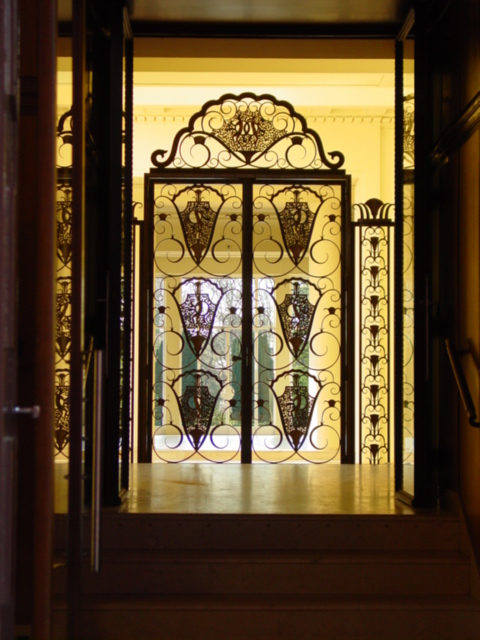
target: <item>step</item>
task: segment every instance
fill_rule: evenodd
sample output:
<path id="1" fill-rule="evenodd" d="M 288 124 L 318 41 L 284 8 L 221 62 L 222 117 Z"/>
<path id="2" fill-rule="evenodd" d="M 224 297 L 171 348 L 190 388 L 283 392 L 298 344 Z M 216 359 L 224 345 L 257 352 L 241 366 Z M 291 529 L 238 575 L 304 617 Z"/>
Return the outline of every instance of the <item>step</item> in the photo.
<path id="1" fill-rule="evenodd" d="M 480 624 L 480 604 L 470 596 L 400 597 L 375 597 L 277 596 L 202 596 L 180 597 L 162 595 L 155 597 L 93 598 L 85 601 L 82 618 L 83 638 L 90 640 L 149 640 L 154 637 L 169 640 L 265 640 L 281 639 L 286 640 L 327 638 L 331 640 L 374 640 L 378 639 L 401 640 L 420 638 L 431 640 L 478 640 Z M 66 615 L 64 602 L 58 602 L 56 608 L 53 640 L 65 640 Z"/>
<path id="2" fill-rule="evenodd" d="M 209 594 L 213 593 L 236 594 L 314 594 L 318 595 L 355 594 L 423 595 L 468 594 L 470 587 L 470 562 L 466 555 L 450 551 L 383 552 L 335 551 L 255 551 L 251 550 L 193 551 L 108 551 L 102 553 L 102 571 L 94 575 L 86 568 L 83 575 L 82 590 L 88 594 L 105 594 L 112 595 L 129 593 L 156 594 Z M 59 566 L 54 573 L 54 593 L 64 593 L 66 588 L 66 568 Z"/>
<path id="3" fill-rule="evenodd" d="M 183 514 L 123 514 L 106 512 L 102 521 L 102 532 L 104 547 L 113 550 L 193 550 L 197 549 L 208 550 L 244 549 L 275 550 L 282 549 L 388 551 L 455 551 L 459 549 L 459 519 L 449 514 L 388 515 L 384 516 L 266 515 L 213 514 L 209 515 Z M 55 544 L 57 550 L 65 549 L 67 536 L 67 516 L 57 515 L 55 519 Z M 88 547 L 89 520 L 86 516 L 84 526 L 86 547 Z"/>

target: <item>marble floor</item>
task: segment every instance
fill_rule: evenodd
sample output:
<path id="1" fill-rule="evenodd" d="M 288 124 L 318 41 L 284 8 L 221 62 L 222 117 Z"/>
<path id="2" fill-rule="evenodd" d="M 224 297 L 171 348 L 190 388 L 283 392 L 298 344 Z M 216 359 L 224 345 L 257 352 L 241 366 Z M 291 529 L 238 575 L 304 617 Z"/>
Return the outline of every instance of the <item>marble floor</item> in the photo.
<path id="1" fill-rule="evenodd" d="M 372 514 L 413 515 L 415 510 L 395 498 L 393 465 L 372 466 L 368 465 L 299 465 L 295 464 L 275 465 L 258 464 L 252 465 L 241 465 L 187 464 L 171 465 L 159 464 L 132 464 L 130 472 L 130 488 L 127 498 L 118 510 L 123 513 L 240 514 L 368 515 Z M 58 463 L 56 467 L 56 482 L 55 513 L 67 512 L 68 464 Z"/>

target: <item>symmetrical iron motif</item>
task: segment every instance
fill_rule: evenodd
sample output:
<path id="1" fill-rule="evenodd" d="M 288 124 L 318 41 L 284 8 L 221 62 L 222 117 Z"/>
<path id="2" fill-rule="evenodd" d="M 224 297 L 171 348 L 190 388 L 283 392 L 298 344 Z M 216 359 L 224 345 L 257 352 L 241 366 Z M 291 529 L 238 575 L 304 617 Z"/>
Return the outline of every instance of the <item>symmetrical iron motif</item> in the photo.
<path id="1" fill-rule="evenodd" d="M 309 245 L 313 226 L 315 219 L 315 214 L 310 210 L 307 202 L 302 202 L 300 199 L 306 188 L 297 188 L 292 194 L 295 200 L 286 202 L 283 210 L 278 212 L 281 230 L 285 246 L 292 261 L 297 265 L 302 260 Z"/>
<path id="2" fill-rule="evenodd" d="M 312 323 L 316 305 L 311 304 L 308 298 L 308 293 L 301 293 L 301 286 L 308 288 L 310 283 L 305 280 L 293 280 L 293 292 L 286 294 L 283 300 L 280 304 L 275 300 L 277 308 L 282 331 L 286 339 L 287 345 L 295 358 L 299 357 L 306 345 L 311 331 Z M 318 295 L 321 296 L 320 290 Z"/>
<path id="3" fill-rule="evenodd" d="M 279 407 L 281 420 L 283 427 L 284 433 L 289 443 L 295 452 L 298 452 L 303 444 L 308 432 L 314 408 L 320 388 L 318 381 L 312 376 L 308 375 L 306 377 L 305 371 L 292 369 L 290 372 L 283 373 L 273 380 L 269 387 L 273 390 L 278 379 L 289 375 L 293 380 L 293 385 L 287 386 L 281 395 L 274 394 Z M 314 381 L 318 389 L 316 395 L 309 395 L 309 384 L 301 384 L 300 380 L 305 377 Z"/>
<path id="4" fill-rule="evenodd" d="M 391 278 L 390 255 L 393 237 L 393 206 L 372 198 L 364 204 L 354 205 L 354 211 L 358 214 L 355 223 L 358 229 L 357 240 L 360 267 L 358 276 L 359 280 L 359 305 L 358 318 L 360 326 L 360 386 L 359 403 L 360 427 L 359 431 L 360 445 L 360 461 L 372 464 L 379 464 L 389 461 L 390 449 L 389 443 L 390 407 L 390 378 L 391 374 L 390 339 L 391 313 L 390 300 Z"/>
<path id="5" fill-rule="evenodd" d="M 220 298 L 214 303 L 207 293 L 202 293 L 202 278 L 195 281 L 195 293 L 188 293 L 183 303 L 179 304 L 179 311 L 187 341 L 190 347 L 195 354 L 197 358 L 203 353 L 213 328 L 213 324 Z M 210 282 L 211 286 L 215 288 L 221 293 L 223 293 L 222 289 L 216 282 Z M 172 291 L 175 295 L 178 286 Z M 176 297 L 175 300 L 178 304 Z"/>
<path id="6" fill-rule="evenodd" d="M 70 426 L 70 373 L 72 298 L 72 199 L 71 176 L 72 116 L 72 111 L 66 111 L 59 120 L 57 127 L 58 149 L 56 219 L 57 240 L 56 244 L 57 262 L 56 297 L 56 337 L 55 346 L 56 354 L 55 377 L 54 443 L 56 455 L 67 455 L 68 449 Z"/>
<path id="7" fill-rule="evenodd" d="M 286 101 L 278 101 L 268 94 L 257 96 L 248 92 L 237 96 L 228 94 L 217 100 L 207 102 L 199 113 L 191 118 L 188 126 L 177 133 L 172 151 L 166 160 L 162 160 L 167 151 L 158 150 L 153 153 L 151 159 L 153 166 L 160 168 L 230 169 L 235 168 L 338 169 L 344 164 L 344 155 L 337 151 L 326 154 L 318 134 L 307 127 L 305 119 Z"/>
<path id="8" fill-rule="evenodd" d="M 173 384 L 184 377 L 194 378 L 193 384 L 187 384 L 183 392 L 178 399 L 182 419 L 182 423 L 188 437 L 195 451 L 199 450 L 205 439 L 208 435 L 212 424 L 213 414 L 219 394 L 223 387 L 222 382 L 219 377 L 207 371 L 198 370 L 193 373 L 188 371 L 186 374 L 181 374 L 178 378 L 174 379 Z M 202 378 L 207 378 L 218 383 L 218 389 L 216 393 L 212 394 L 208 385 L 202 383 Z"/>
<path id="9" fill-rule="evenodd" d="M 197 265 L 201 262 L 210 244 L 215 223 L 215 213 L 211 208 L 208 202 L 201 202 L 203 189 L 199 188 L 195 190 L 196 199 L 188 202 L 186 208 L 180 213 L 180 217 L 186 241 L 186 245 Z"/>

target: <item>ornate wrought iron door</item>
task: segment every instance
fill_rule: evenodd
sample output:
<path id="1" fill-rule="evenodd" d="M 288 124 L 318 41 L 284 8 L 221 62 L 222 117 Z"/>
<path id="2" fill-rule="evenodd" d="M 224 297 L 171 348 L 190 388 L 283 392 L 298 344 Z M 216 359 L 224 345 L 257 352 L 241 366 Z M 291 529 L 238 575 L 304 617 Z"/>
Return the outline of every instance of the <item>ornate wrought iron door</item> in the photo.
<path id="1" fill-rule="evenodd" d="M 343 265 L 346 252 L 346 213 L 349 209 L 349 177 L 340 169 L 344 157 L 337 151 L 326 156 L 319 137 L 287 103 L 277 102 L 270 96 L 242 95 L 208 103 L 177 136 L 172 153 L 162 162 L 163 150 L 152 154 L 153 169 L 147 179 L 145 278 L 149 309 L 145 323 L 147 337 L 146 404 L 147 432 L 154 456 L 163 461 L 327 462 L 346 458 L 342 448 L 345 414 L 342 410 L 346 364 L 345 332 L 346 272 Z"/>
<path id="2" fill-rule="evenodd" d="M 242 357 L 242 301 L 243 297 L 242 260 L 243 189 L 240 183 L 188 182 L 155 184 L 153 207 L 153 269 L 151 374 L 153 450 L 160 459 L 167 461 L 197 460 L 224 461 L 234 459 L 239 456 L 242 403 L 241 363 Z"/>
<path id="3" fill-rule="evenodd" d="M 341 429 L 342 326 L 343 308 L 342 296 L 341 235 L 344 198 L 342 184 L 319 182 L 283 182 L 255 184 L 253 188 L 253 391 L 254 413 L 252 445 L 255 459 L 270 462 L 294 461 L 327 462 L 340 458 Z"/>

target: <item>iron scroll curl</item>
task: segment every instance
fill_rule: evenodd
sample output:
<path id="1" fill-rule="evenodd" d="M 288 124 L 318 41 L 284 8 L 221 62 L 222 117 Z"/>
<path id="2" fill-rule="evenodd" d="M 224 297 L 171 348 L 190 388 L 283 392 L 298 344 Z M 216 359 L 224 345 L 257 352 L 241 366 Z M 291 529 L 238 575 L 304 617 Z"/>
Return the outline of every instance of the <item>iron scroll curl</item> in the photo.
<path id="1" fill-rule="evenodd" d="M 156 168 L 201 169 L 253 169 L 257 168 L 296 169 L 322 169 L 339 170 L 346 160 L 340 151 L 325 152 L 322 141 L 317 132 L 309 128 L 304 117 L 295 111 L 292 105 L 286 101 L 280 101 L 269 94 L 256 95 L 248 91 L 238 95 L 226 94 L 218 99 L 205 103 L 202 109 L 191 117 L 188 126 L 180 130 L 175 137 L 171 152 L 164 161 L 166 151 L 158 149 L 151 154 L 151 162 Z"/>

